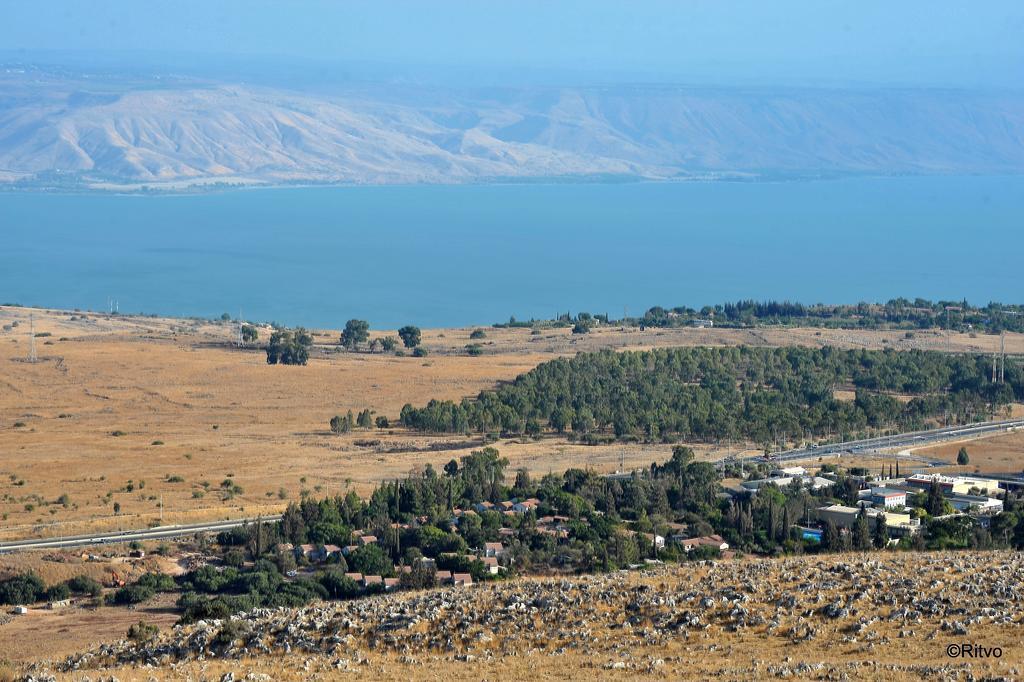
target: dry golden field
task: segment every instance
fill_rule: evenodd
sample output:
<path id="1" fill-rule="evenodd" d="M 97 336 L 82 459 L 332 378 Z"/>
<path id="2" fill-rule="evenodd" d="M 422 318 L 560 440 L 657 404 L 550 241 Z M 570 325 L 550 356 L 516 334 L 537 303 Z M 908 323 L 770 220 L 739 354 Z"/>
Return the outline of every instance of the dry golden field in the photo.
<path id="1" fill-rule="evenodd" d="M 945 443 L 914 451 L 919 454 L 950 462 L 950 467 L 941 467 L 944 471 L 969 473 L 976 471 L 982 471 L 988 473 L 1019 473 L 1024 471 L 1024 432 L 1016 432 L 957 443 Z M 956 460 L 960 447 L 965 447 L 969 455 L 969 463 L 965 466 L 956 466 Z"/>
<path id="2" fill-rule="evenodd" d="M 602 329 L 580 338 L 561 328 L 532 335 L 529 329 L 486 329 L 483 357 L 469 357 L 463 352 L 473 328 L 423 331 L 426 358 L 337 351 L 338 331 L 318 330 L 312 359 L 306 367 L 267 366 L 263 350 L 234 348 L 235 325 L 226 323 L 0 307 L 0 538 L 69 534 L 93 530 L 140 527 L 159 522 L 185 522 L 274 512 L 306 490 L 317 495 L 352 488 L 365 493 L 379 480 L 402 476 L 429 463 L 436 467 L 481 445 L 476 439 L 426 437 L 401 430 L 361 430 L 342 436 L 330 434 L 326 424 L 332 415 L 369 408 L 394 420 L 404 403 L 422 404 L 431 398 L 461 398 L 508 380 L 549 358 L 599 348 L 645 348 L 659 346 L 744 344 L 771 345 L 794 344 L 863 347 L 994 349 L 997 338 L 917 332 L 912 340 L 897 332 L 696 329 L 630 331 Z M 667 446 L 587 447 L 548 439 L 496 444 L 513 468 L 525 466 L 537 475 L 581 465 L 604 471 L 647 464 L 668 454 Z M 38 363 L 28 364 L 30 312 L 35 319 Z M 1024 352 L 1024 336 L 1009 335 L 1008 351 Z M 229 481 L 243 491 L 232 496 L 221 489 Z M 703 457 L 723 454 L 702 450 Z"/>

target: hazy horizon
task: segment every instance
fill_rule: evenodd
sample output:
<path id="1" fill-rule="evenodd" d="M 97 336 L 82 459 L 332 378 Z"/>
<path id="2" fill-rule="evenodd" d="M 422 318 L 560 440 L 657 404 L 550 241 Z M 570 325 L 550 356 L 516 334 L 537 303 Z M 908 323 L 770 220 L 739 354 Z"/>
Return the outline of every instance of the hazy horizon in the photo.
<path id="1" fill-rule="evenodd" d="M 372 3 L 180 2 L 139 3 L 114 0 L 86 4 L 46 1 L 5 7 L 6 20 L 0 27 L 0 53 L 29 58 L 57 52 L 70 59 L 97 60 L 130 67 L 147 62 L 169 65 L 192 61 L 212 71 L 260 63 L 307 64 L 337 78 L 336 69 L 433 82 L 439 77 L 451 84 L 493 84 L 667 82 L 684 84 L 1024 88 L 1024 5 L 1002 1 L 967 7 L 958 3 L 890 2 L 666 2 L 619 3 L 608 0 L 550 3 L 531 1 L 503 4 L 454 1 L 427 4 L 394 0 Z"/>

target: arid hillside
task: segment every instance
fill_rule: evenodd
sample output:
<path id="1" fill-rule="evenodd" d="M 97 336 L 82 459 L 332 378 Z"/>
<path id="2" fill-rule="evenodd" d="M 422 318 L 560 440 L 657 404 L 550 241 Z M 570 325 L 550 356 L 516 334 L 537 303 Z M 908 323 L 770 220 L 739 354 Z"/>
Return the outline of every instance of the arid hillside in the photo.
<path id="1" fill-rule="evenodd" d="M 229 323 L 0 307 L 0 535 L 6 538 L 127 527 L 166 522 L 243 516 L 278 510 L 305 491 L 322 496 L 352 487 L 365 494 L 377 481 L 399 477 L 428 463 L 437 467 L 482 445 L 478 437 L 428 437 L 398 428 L 360 429 L 342 436 L 330 433 L 327 422 L 334 415 L 369 409 L 394 421 L 404 403 L 422 404 L 433 398 L 458 399 L 512 378 L 547 359 L 584 350 L 708 344 L 788 345 L 792 344 L 994 351 L 998 338 L 920 332 L 909 340 L 903 333 L 800 329 L 701 329 L 597 330 L 581 337 L 567 330 L 487 329 L 481 357 L 469 357 L 464 350 L 473 329 L 424 330 L 425 358 L 340 351 L 337 331 L 318 330 L 312 359 L 306 367 L 267 366 L 262 349 L 234 347 L 236 325 Z M 538 441 L 501 441 L 496 444 L 513 468 L 524 466 L 539 475 L 577 465 L 607 472 L 667 458 L 669 446 L 582 446 L 547 437 Z M 29 363 L 30 314 L 34 317 L 38 363 Z M 700 447 L 701 456 L 716 456 L 744 449 L 744 444 L 726 444 L 719 452 Z M 1007 351 L 1024 353 L 1024 336 L 1007 335 Z"/>
<path id="2" fill-rule="evenodd" d="M 120 680 L 177 679 L 292 680 L 333 679 L 341 672 L 355 673 L 364 679 L 580 679 L 763 679 L 778 678 L 908 680 L 1017 678 L 1024 662 L 1020 633 L 1024 558 L 1020 553 L 982 552 L 828 556 L 690 563 L 608 575 L 516 580 L 505 583 L 377 597 L 292 610 L 261 610 L 227 622 L 203 622 L 163 632 L 150 644 L 122 642 L 36 665 L 38 672 L 70 680 L 113 674 Z M 960 657 L 961 646 L 986 647 L 987 657 Z"/>
<path id="3" fill-rule="evenodd" d="M 365 184 L 474 182 L 497 179 L 612 177 L 640 179 L 745 178 L 856 174 L 1015 173 L 1024 166 L 1020 97 L 1016 94 L 927 89 L 701 88 L 667 85 L 437 89 L 411 85 L 355 86 L 304 91 L 247 82 L 186 78 L 171 73 L 127 78 L 112 74 L 77 77 L 61 70 L 21 65 L 0 73 L 0 181 L 80 184 L 95 188 L 178 188 L 209 183 L 276 184 L 300 182 Z"/>

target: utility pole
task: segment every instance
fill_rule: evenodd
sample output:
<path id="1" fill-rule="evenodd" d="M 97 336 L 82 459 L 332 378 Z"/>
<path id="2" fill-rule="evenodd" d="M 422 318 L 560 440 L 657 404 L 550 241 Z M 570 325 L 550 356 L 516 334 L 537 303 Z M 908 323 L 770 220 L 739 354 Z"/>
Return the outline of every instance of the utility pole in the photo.
<path id="1" fill-rule="evenodd" d="M 33 364 L 37 362 L 37 354 L 34 327 L 34 314 L 30 312 L 30 333 L 29 356 L 28 361 Z"/>
<path id="2" fill-rule="evenodd" d="M 1005 331 L 1002 331 L 1000 337 L 1000 360 L 999 383 L 1005 383 Z"/>

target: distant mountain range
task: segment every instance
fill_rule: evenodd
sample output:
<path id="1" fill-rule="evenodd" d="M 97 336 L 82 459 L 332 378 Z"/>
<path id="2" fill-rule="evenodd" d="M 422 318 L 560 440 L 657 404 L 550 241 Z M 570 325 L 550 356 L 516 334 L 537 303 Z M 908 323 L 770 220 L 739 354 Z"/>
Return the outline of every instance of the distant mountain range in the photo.
<path id="1" fill-rule="evenodd" d="M 0 67 L 0 181 L 9 185 L 180 188 L 214 182 L 246 184 L 329 183 L 452 183 L 569 178 L 648 179 L 819 177 L 852 174 L 1021 173 L 1024 169 L 1024 93 L 885 89 L 709 89 L 659 85 L 451 90 L 407 85 L 353 85 L 320 92 L 181 78 L 91 78 Z"/>

